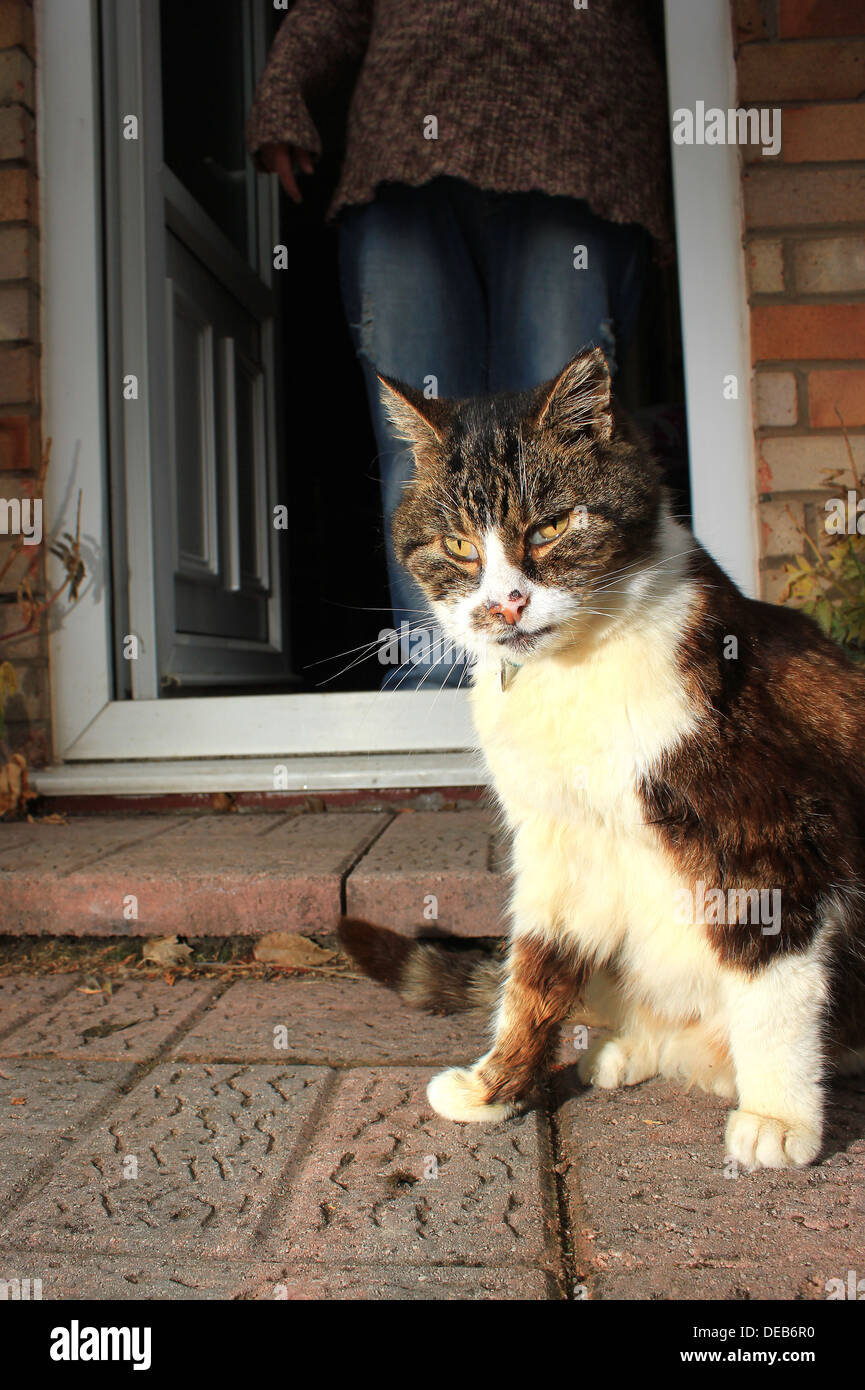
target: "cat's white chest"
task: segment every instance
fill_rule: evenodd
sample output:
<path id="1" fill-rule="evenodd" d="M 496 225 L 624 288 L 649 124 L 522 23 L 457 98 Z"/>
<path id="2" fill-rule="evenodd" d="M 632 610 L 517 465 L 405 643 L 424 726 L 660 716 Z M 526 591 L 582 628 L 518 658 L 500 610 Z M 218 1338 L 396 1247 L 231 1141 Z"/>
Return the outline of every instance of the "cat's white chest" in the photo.
<path id="1" fill-rule="evenodd" d="M 611 645 L 599 660 L 578 666 L 543 661 L 524 668 L 504 693 L 495 673 L 482 673 L 474 688 L 473 707 L 477 730 L 497 791 L 515 835 L 513 916 L 516 928 L 562 931 L 578 937 L 582 950 L 600 963 L 615 958 L 632 978 L 635 993 L 655 1007 L 681 1017 L 705 1011 L 714 991 L 717 964 L 699 927 L 683 932 L 677 917 L 677 896 L 685 886 L 646 817 L 637 789 L 639 777 L 695 727 L 698 715 L 675 660 L 674 648 L 659 645 L 656 633 Z"/>
<path id="2" fill-rule="evenodd" d="M 640 776 L 695 726 L 696 714 L 672 651 L 654 632 L 610 641 L 595 658 L 578 664 L 559 660 L 538 661 L 523 667 L 505 691 L 495 670 L 480 672 L 473 689 L 473 711 L 480 742 L 508 817 L 516 825 L 525 814 L 539 813 L 556 817 L 617 822 L 623 827 L 642 820 L 635 788 Z"/>

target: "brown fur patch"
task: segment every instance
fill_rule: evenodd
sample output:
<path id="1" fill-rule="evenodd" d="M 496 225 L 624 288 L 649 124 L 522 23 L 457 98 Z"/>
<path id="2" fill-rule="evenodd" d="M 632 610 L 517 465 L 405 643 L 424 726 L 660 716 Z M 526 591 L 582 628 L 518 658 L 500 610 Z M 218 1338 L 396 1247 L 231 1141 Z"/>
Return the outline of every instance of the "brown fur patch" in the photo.
<path id="1" fill-rule="evenodd" d="M 394 991 L 411 1007 L 435 1013 L 446 1014 L 478 1008 L 492 1013 L 503 981 L 504 962 L 473 952 L 445 949 L 414 941 L 388 929 L 356 918 L 342 918 L 338 928 L 339 939 L 344 948 L 365 974 Z"/>
<path id="2" fill-rule="evenodd" d="M 702 604 L 678 656 L 702 716 L 699 728 L 645 778 L 639 788 L 647 816 L 685 877 L 708 888 L 779 891 L 781 912 L 780 932 L 765 934 L 760 923 L 719 923 L 709 928 L 710 941 L 725 962 L 753 972 L 783 952 L 806 950 L 824 921 L 833 894 L 844 905 L 846 922 L 835 943 L 831 966 L 836 988 L 845 999 L 846 1022 L 835 1008 L 833 1026 L 865 1039 L 865 917 L 861 886 L 865 881 L 865 676 L 810 620 L 794 611 L 746 599 L 704 552 L 691 558 L 692 573 L 703 589 Z M 729 654 L 731 637 L 737 639 L 737 655 Z"/>
<path id="3" fill-rule="evenodd" d="M 338 936 L 342 946 L 348 954 L 369 977 L 390 988 L 398 990 L 406 963 L 416 946 L 411 940 L 397 933 L 357 918 L 343 917 L 338 924 Z"/>
<path id="4" fill-rule="evenodd" d="M 478 1077 L 487 1088 L 485 1103 L 520 1100 L 528 1093 L 544 1063 L 557 1026 L 566 1018 L 583 986 L 587 975 L 585 968 L 566 955 L 553 943 L 536 936 L 521 936 L 512 943 L 503 1002 L 504 1025 L 497 1036 L 491 1054 L 479 1069 Z"/>

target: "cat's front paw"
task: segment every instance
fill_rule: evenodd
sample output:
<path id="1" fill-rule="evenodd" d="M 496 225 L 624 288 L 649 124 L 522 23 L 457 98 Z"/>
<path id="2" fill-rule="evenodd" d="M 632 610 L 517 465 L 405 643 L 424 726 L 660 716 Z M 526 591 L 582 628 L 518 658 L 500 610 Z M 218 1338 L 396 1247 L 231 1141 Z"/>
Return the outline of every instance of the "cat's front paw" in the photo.
<path id="1" fill-rule="evenodd" d="M 751 1170 L 759 1168 L 787 1168 L 807 1165 L 815 1160 L 821 1148 L 821 1131 L 799 1121 L 778 1119 L 738 1108 L 729 1115 L 725 1136 L 726 1152 L 745 1168 Z"/>
<path id="2" fill-rule="evenodd" d="M 638 1038 L 621 1036 L 599 1040 L 591 1045 L 580 1060 L 577 1069 L 580 1079 L 586 1084 L 605 1089 L 611 1089 L 624 1085 L 635 1085 L 657 1074 L 656 1059 Z"/>
<path id="3" fill-rule="evenodd" d="M 487 1089 L 474 1071 L 452 1068 L 439 1074 L 430 1081 L 427 1088 L 427 1099 L 435 1112 L 446 1119 L 464 1123 L 480 1122 L 495 1123 L 516 1114 L 519 1107 L 509 1102 L 486 1102 Z"/>

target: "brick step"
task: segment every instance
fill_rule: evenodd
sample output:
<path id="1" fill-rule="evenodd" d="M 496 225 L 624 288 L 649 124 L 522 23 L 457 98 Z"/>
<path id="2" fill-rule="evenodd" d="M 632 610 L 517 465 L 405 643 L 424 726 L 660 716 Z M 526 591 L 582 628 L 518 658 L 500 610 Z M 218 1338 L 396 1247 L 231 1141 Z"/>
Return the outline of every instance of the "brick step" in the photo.
<path id="1" fill-rule="evenodd" d="M 508 883 L 504 850 L 490 814 L 486 810 L 460 809 L 451 811 L 332 811 L 300 814 L 248 813 L 185 815 L 118 815 L 75 818 L 61 824 L 38 821 L 0 825 L 0 932 L 18 935 L 140 936 L 178 933 L 188 937 L 261 934 L 272 931 L 331 932 L 343 910 L 411 935 L 483 937 L 502 935 Z"/>

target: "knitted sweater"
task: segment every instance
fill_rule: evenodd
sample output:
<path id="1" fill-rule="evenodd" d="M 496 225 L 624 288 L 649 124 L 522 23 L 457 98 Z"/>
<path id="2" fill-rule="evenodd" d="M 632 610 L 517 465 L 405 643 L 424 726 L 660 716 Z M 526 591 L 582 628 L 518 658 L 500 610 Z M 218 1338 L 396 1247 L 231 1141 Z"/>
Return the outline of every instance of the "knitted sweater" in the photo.
<path id="1" fill-rule="evenodd" d="M 332 218 L 344 206 L 371 201 L 379 184 L 391 182 L 417 186 L 441 174 L 459 177 L 486 191 L 539 191 L 585 199 L 597 214 L 611 221 L 642 223 L 663 246 L 669 243 L 666 167 L 668 142 L 665 81 L 642 16 L 643 0 L 590 0 L 584 10 L 567 0 L 297 0 L 277 33 L 255 95 L 245 134 L 253 157 L 264 143 L 285 141 L 320 154 L 319 126 L 350 91 L 341 176 L 328 213 Z M 437 119 L 437 138 L 429 138 L 431 115 Z"/>

